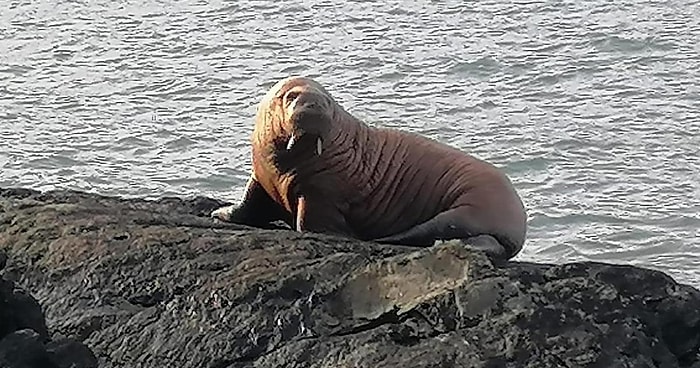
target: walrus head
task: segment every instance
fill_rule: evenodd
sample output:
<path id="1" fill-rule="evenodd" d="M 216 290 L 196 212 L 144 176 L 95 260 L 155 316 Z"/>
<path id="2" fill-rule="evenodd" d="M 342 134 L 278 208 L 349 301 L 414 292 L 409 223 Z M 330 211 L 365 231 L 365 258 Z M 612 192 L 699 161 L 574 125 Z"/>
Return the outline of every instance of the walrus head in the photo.
<path id="1" fill-rule="evenodd" d="M 320 156 L 323 150 L 324 141 L 328 140 L 334 127 L 337 105 L 330 94 L 318 83 L 307 77 L 293 76 L 281 80 L 271 87 L 259 105 L 254 136 L 259 144 L 264 145 L 274 140 L 272 150 L 276 153 L 285 150 L 289 152 L 296 151 L 310 151 Z"/>

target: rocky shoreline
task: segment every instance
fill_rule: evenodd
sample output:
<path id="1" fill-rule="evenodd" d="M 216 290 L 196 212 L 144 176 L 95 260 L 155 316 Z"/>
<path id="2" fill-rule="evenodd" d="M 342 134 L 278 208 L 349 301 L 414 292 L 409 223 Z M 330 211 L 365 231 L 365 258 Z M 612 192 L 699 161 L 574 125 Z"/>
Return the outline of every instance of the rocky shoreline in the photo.
<path id="1" fill-rule="evenodd" d="M 304 234 L 283 230 L 261 230 L 211 221 L 207 213 L 224 203 L 206 198 L 157 200 L 125 199 L 71 191 L 39 192 L 29 189 L 0 189 L 0 316 L 0 367 L 456 367 L 700 367 L 700 290 L 677 283 L 665 273 L 638 267 L 591 262 L 552 265 L 521 262 L 494 264 L 482 254 L 450 243 L 426 249 L 382 245 L 314 234 Z"/>

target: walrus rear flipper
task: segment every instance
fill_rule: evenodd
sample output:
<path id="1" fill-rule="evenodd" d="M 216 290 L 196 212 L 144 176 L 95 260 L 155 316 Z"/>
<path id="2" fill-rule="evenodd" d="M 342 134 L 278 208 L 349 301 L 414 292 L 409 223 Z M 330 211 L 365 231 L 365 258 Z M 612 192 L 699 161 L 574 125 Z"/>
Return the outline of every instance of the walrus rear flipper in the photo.
<path id="1" fill-rule="evenodd" d="M 443 212 L 430 219 L 403 232 L 374 240 L 380 243 L 427 247 L 434 245 L 436 240 L 448 240 L 457 239 L 470 246 L 483 251 L 493 258 L 502 259 L 507 259 L 513 256 L 510 244 L 500 241 L 501 237 L 484 233 L 476 229 L 472 223 L 469 209 L 464 207 L 457 207 Z"/>
<path id="2" fill-rule="evenodd" d="M 240 205 L 236 206 L 235 205 L 222 207 L 212 212 L 211 216 L 219 219 L 223 221 L 246 225 L 266 229 L 277 229 L 281 227 L 272 223 L 276 221 L 283 221 L 291 226 L 292 221 L 291 216 L 287 211 L 272 199 L 257 180 L 251 176 L 247 183 L 244 197 Z"/>

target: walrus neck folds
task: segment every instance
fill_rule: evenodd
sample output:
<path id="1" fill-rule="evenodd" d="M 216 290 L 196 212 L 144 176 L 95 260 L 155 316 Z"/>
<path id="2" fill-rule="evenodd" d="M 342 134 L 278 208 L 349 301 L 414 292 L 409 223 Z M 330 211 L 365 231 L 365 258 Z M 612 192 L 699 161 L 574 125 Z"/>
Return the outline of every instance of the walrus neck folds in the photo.
<path id="1" fill-rule="evenodd" d="M 355 118 L 346 111 L 341 108 L 335 108 L 332 113 L 332 120 L 334 123 L 329 127 L 327 136 L 322 138 L 324 141 L 333 142 L 342 146 L 342 140 L 355 132 L 358 125 L 364 125 L 364 123 Z"/>
<path id="2" fill-rule="evenodd" d="M 371 145 L 367 145 L 368 140 L 372 140 L 371 131 L 373 128 L 338 106 L 334 111 L 333 116 L 334 123 L 324 141 L 324 145 L 329 148 L 323 150 L 329 152 L 324 156 L 328 160 L 332 161 L 335 168 L 348 173 L 353 173 L 352 177 L 344 178 L 351 182 L 366 183 L 369 178 L 365 177 L 369 171 L 364 166 L 371 160 L 370 157 L 376 154 Z M 333 159 L 335 156 L 338 160 Z"/>

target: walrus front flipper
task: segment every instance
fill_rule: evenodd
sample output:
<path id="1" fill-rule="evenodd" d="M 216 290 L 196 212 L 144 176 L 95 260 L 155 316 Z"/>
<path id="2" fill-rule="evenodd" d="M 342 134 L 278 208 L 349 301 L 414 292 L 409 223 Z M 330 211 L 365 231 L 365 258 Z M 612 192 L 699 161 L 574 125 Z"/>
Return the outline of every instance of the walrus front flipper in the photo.
<path id="1" fill-rule="evenodd" d="M 272 199 L 257 180 L 251 176 L 246 185 L 246 189 L 244 197 L 239 206 L 234 205 L 222 207 L 212 212 L 211 217 L 217 218 L 223 221 L 267 229 L 280 228 L 271 222 L 280 220 L 291 225 L 292 221 L 291 216 L 287 211 Z"/>
<path id="2" fill-rule="evenodd" d="M 435 241 L 457 239 L 470 246 L 482 250 L 494 258 L 506 259 L 512 256 L 511 248 L 507 242 L 498 240 L 500 237 L 485 233 L 476 228 L 470 219 L 470 209 L 463 207 L 458 207 L 441 213 L 423 223 L 417 225 L 403 232 L 374 240 L 380 243 L 427 247 L 434 245 Z"/>

